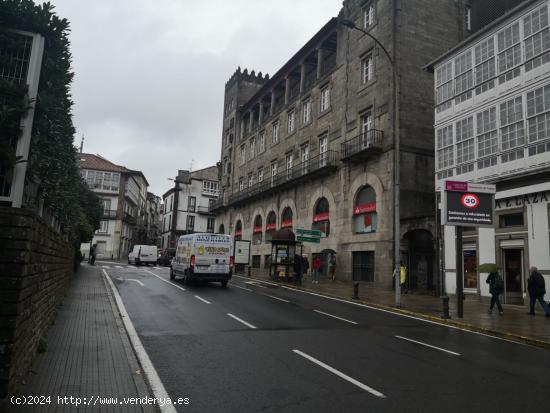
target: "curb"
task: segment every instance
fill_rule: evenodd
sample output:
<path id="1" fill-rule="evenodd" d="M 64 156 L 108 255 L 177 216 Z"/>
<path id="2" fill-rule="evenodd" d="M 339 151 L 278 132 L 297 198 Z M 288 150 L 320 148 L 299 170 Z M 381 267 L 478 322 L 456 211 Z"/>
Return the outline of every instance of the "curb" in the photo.
<path id="1" fill-rule="evenodd" d="M 550 349 L 550 342 L 545 341 L 522 335 L 510 332 L 496 330 L 461 321 L 457 321 L 419 312 L 393 307 L 359 299 L 357 300 L 322 291 L 318 291 L 295 285 L 288 285 L 284 284 L 285 288 L 313 293 L 331 298 L 347 301 L 351 303 L 358 303 L 390 312 L 425 320 L 471 332 L 480 333 L 517 343 L 524 344 L 546 349 Z M 241 276 L 242 278 L 272 283 L 278 285 L 270 280 L 265 280 L 260 278 Z"/>

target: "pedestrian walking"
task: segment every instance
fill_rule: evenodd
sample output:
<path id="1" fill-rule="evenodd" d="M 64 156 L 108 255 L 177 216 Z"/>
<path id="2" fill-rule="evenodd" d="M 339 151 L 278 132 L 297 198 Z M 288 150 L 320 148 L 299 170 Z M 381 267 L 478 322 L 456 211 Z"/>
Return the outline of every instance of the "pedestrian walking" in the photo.
<path id="1" fill-rule="evenodd" d="M 93 244 L 90 250 L 90 265 L 95 265 L 96 254 L 97 244 Z"/>
<path id="2" fill-rule="evenodd" d="M 319 255 L 318 255 L 314 258 L 313 263 L 313 278 L 312 283 L 318 284 L 319 283 L 319 279 L 321 268 L 321 261 Z"/>
<path id="3" fill-rule="evenodd" d="M 331 281 L 334 282 L 335 280 L 336 262 L 336 258 L 335 254 L 331 254 L 329 261 L 329 273 L 331 277 Z"/>
<path id="4" fill-rule="evenodd" d="M 304 276 L 308 274 L 308 271 L 310 267 L 309 262 L 306 254 L 302 256 L 303 260 L 303 272 Z"/>
<path id="5" fill-rule="evenodd" d="M 407 275 L 407 267 L 401 261 L 400 266 L 400 278 L 401 292 L 405 294 L 407 294 L 408 291 L 406 287 Z"/>
<path id="6" fill-rule="evenodd" d="M 295 256 L 294 267 L 294 274 L 295 280 L 294 280 L 297 285 L 301 285 L 301 281 L 302 275 L 304 268 L 304 264 L 303 259 L 301 255 L 297 255 Z"/>
<path id="7" fill-rule="evenodd" d="M 488 311 L 491 315 L 495 304 L 497 305 L 500 315 L 503 315 L 503 311 L 502 306 L 499 299 L 499 295 L 503 293 L 504 289 L 504 282 L 501 276 L 496 272 L 490 272 L 486 280 L 490 287 L 491 301 L 490 307 Z"/>
<path id="8" fill-rule="evenodd" d="M 538 271 L 537 267 L 530 267 L 530 276 L 528 280 L 528 290 L 530 297 L 530 304 L 529 315 L 535 315 L 534 307 L 537 299 L 542 306 L 547 318 L 550 317 L 550 310 L 547 304 L 543 298 L 546 293 L 545 286 L 545 281 L 543 276 Z"/>

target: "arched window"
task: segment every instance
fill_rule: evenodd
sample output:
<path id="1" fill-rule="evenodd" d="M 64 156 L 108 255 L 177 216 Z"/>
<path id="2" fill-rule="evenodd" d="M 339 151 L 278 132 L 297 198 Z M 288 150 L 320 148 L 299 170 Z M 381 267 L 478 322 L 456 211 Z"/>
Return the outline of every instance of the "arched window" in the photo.
<path id="1" fill-rule="evenodd" d="M 219 229 L 218 233 L 221 234 L 225 234 L 225 229 L 223 224 L 222 223 L 219 227 Z"/>
<path id="2" fill-rule="evenodd" d="M 353 210 L 353 233 L 369 233 L 376 232 L 377 226 L 377 217 L 376 194 L 374 190 L 371 186 L 367 185 L 360 189 L 356 197 Z"/>
<path id="3" fill-rule="evenodd" d="M 312 229 L 319 230 L 326 236 L 328 236 L 330 232 L 329 207 L 329 203 L 326 198 L 322 197 L 316 203 L 314 210 L 313 218 Z"/>
<path id="4" fill-rule="evenodd" d="M 263 227 L 262 224 L 262 219 L 261 215 L 257 215 L 254 220 L 253 233 L 253 244 L 261 244 L 262 240 Z"/>
<path id="5" fill-rule="evenodd" d="M 235 229 L 234 239 L 237 240 L 241 240 L 242 238 L 242 221 L 240 220 L 238 220 L 236 224 Z"/>
<path id="6" fill-rule="evenodd" d="M 291 208 L 290 207 L 286 207 L 283 211 L 282 215 L 281 224 L 281 228 L 292 228 L 293 224 L 293 213 Z"/>
<path id="7" fill-rule="evenodd" d="M 266 243 L 270 241 L 272 238 L 273 233 L 276 231 L 276 215 L 274 211 L 272 211 L 267 215 L 266 224 Z"/>

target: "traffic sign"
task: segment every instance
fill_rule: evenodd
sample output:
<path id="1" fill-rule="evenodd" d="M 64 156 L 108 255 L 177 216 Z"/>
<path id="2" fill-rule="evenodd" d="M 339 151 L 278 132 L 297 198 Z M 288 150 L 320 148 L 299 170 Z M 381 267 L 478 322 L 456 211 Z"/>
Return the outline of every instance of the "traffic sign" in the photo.
<path id="1" fill-rule="evenodd" d="M 304 236 L 302 235 L 313 237 L 319 237 L 319 239 L 322 235 L 321 231 L 319 230 L 312 230 L 297 228 L 296 231 L 299 236 Z"/>
<path id="2" fill-rule="evenodd" d="M 320 243 L 320 238 L 318 237 L 311 237 L 301 236 L 297 236 L 297 241 L 305 242 Z"/>

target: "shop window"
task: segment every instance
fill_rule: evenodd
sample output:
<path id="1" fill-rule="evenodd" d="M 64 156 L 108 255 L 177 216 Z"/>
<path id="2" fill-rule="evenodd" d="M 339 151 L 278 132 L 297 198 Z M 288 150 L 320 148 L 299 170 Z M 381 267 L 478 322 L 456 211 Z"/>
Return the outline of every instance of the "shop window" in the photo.
<path id="1" fill-rule="evenodd" d="M 242 240 L 242 221 L 240 220 L 236 222 L 234 238 L 236 240 Z"/>
<path id="2" fill-rule="evenodd" d="M 253 235 L 252 240 L 254 245 L 258 245 L 262 243 L 262 235 L 263 231 L 262 222 L 262 217 L 259 215 L 257 215 L 254 221 L 253 231 Z"/>
<path id="3" fill-rule="evenodd" d="M 477 289 L 478 284 L 477 279 L 477 253 L 476 249 L 471 248 L 463 250 L 463 259 L 464 265 L 463 269 L 464 279 L 464 288 L 469 289 Z"/>
<path id="4" fill-rule="evenodd" d="M 371 233 L 376 232 L 377 226 L 377 219 L 376 194 L 373 188 L 367 185 L 361 189 L 357 195 L 353 210 L 353 233 Z"/>
<path id="5" fill-rule="evenodd" d="M 499 218 L 499 226 L 500 228 L 520 226 L 524 226 L 524 216 L 523 212 L 516 212 L 518 213 L 504 214 L 500 215 Z"/>
<path id="6" fill-rule="evenodd" d="M 268 242 L 271 241 L 273 233 L 276 231 L 276 215 L 274 211 L 272 211 L 268 214 L 266 222 L 266 228 L 265 237 L 266 243 L 270 243 Z"/>
<path id="7" fill-rule="evenodd" d="M 312 229 L 316 230 L 320 230 L 322 234 L 326 237 L 330 234 L 329 206 L 329 203 L 327 199 L 323 197 L 318 200 L 315 207 L 314 212 L 313 218 Z"/>
<path id="8" fill-rule="evenodd" d="M 288 228 L 292 229 L 293 223 L 293 213 L 291 208 L 290 207 L 286 207 L 283 211 L 281 223 L 281 228 Z"/>

